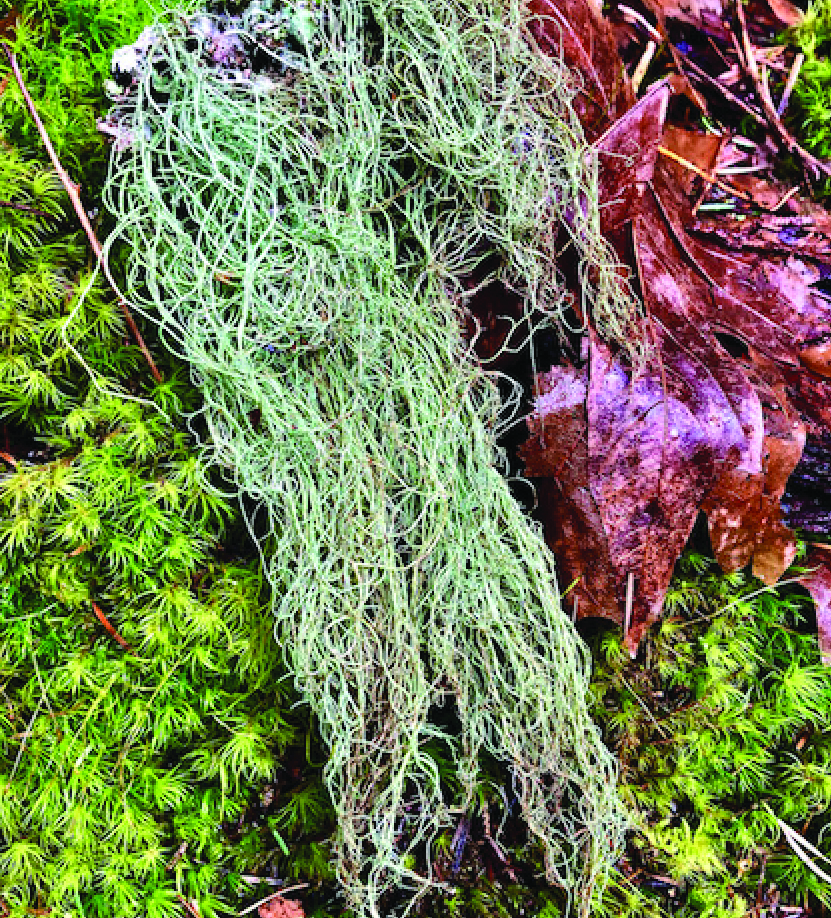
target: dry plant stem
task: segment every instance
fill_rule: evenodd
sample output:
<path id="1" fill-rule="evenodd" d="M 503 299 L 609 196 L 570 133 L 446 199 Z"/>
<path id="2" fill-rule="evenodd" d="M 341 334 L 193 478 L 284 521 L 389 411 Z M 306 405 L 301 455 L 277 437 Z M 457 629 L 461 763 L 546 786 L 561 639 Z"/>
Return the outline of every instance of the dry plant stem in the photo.
<path id="1" fill-rule="evenodd" d="M 68 195 L 104 275 L 115 293 L 120 307 L 131 334 L 146 360 L 155 381 L 161 383 L 162 377 L 125 302 L 118 292 L 118 288 L 103 256 L 102 249 L 80 199 L 79 186 L 74 183 L 62 165 L 57 155 L 25 83 L 14 53 L 10 46 L 3 41 L 3 47 L 27 107 L 58 176 Z"/>
<path id="2" fill-rule="evenodd" d="M 0 207 L 22 211 L 28 213 L 45 218 L 50 217 L 50 214 L 35 208 L 28 205 L 12 202 L 4 201 L 0 201 Z"/>
<path id="3" fill-rule="evenodd" d="M 715 184 L 731 195 L 736 197 L 748 203 L 755 204 L 753 198 L 713 175 L 707 172 L 678 154 L 662 146 L 658 146 L 658 152 L 667 157 L 673 160 L 700 177 L 710 184 Z"/>
<path id="4" fill-rule="evenodd" d="M 633 92 L 637 95 L 641 83 L 654 57 L 657 46 L 655 40 L 650 40 L 647 45 L 639 62 L 633 74 L 631 81 Z"/>
<path id="5" fill-rule="evenodd" d="M 192 903 L 179 893 L 175 895 L 191 918 L 202 918 L 200 912 L 196 909 Z"/>
<path id="6" fill-rule="evenodd" d="M 630 571 L 627 578 L 627 583 L 624 620 L 623 625 L 623 635 L 624 641 L 626 641 L 631 623 L 631 619 L 634 596 L 634 573 Z"/>
<path id="7" fill-rule="evenodd" d="M 793 187 L 787 192 L 782 197 L 770 210 L 774 213 L 780 209 L 793 197 L 799 192 L 800 186 L 798 185 Z"/>
<path id="8" fill-rule="evenodd" d="M 777 109 L 777 114 L 781 117 L 787 108 L 791 94 L 796 84 L 802 66 L 805 60 L 805 54 L 800 52 L 794 60 L 781 100 Z"/>
<path id="9" fill-rule="evenodd" d="M 738 0 L 736 7 L 738 20 L 741 31 L 740 62 L 743 68 L 752 81 L 768 123 L 782 146 L 789 152 L 800 158 L 806 171 L 816 178 L 823 174 L 827 176 L 831 175 L 831 166 L 815 157 L 799 145 L 793 136 L 786 129 L 774 104 L 767 84 L 762 77 L 749 36 L 742 0 Z"/>
<path id="10" fill-rule="evenodd" d="M 132 649 L 128 642 L 120 635 L 109 621 L 106 616 L 96 602 L 92 601 L 91 605 L 94 612 L 99 621 L 118 644 L 126 651 L 131 653 Z"/>

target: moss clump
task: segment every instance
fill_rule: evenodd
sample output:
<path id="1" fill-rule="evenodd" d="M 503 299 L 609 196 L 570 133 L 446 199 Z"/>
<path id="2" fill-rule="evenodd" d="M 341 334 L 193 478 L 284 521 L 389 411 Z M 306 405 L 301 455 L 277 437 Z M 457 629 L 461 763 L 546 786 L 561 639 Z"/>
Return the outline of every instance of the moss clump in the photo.
<path id="1" fill-rule="evenodd" d="M 122 344 L 121 314 L 106 292 L 95 286 L 80 303 L 78 292 L 88 286 L 89 268 L 76 236 L 56 226 L 62 205 L 51 174 L 11 153 L 2 166 L 12 199 L 54 216 L 46 219 L 15 208 L 0 210 L 0 232 L 7 241 L 0 258 L 0 307 L 5 318 L 0 356 L 0 411 L 5 418 L 6 449 L 19 454 L 16 466 L 0 478 L 0 898 L 15 916 L 50 907 L 65 915 L 179 914 L 178 892 L 197 901 L 204 916 L 213 914 L 221 897 L 236 893 L 235 872 L 277 867 L 259 830 L 243 821 L 230 838 L 226 830 L 278 775 L 278 758 L 292 741 L 304 739 L 288 715 L 290 703 L 256 564 L 219 561 L 217 544 L 234 510 L 205 479 L 187 437 L 159 409 L 176 417 L 191 394 L 173 372 L 162 386 L 146 387 L 147 369 L 137 362 L 136 349 Z M 316 785 L 307 781 L 298 799 L 285 792 L 269 812 L 286 837 L 327 828 L 328 808 L 301 805 Z M 297 859 L 282 857 L 280 866 L 325 875 L 327 855 L 309 847 Z M 98 621 L 97 606 L 131 649 L 125 651 Z M 28 462 L 19 445 L 34 434 L 39 447 Z M 94 386 L 79 359 L 96 373 Z"/>
<path id="2" fill-rule="evenodd" d="M 103 183 L 109 152 L 107 141 L 95 128 L 106 108 L 103 87 L 109 77 L 113 49 L 132 40 L 153 17 L 156 4 L 143 0 L 31 0 L 0 0 L 0 18 L 11 17 L 10 38 L 27 83 L 61 161 L 76 181 L 81 181 L 83 193 L 94 198 L 85 202 L 92 207 Z M 0 96 L 0 123 L 3 135 L 26 156 L 41 157 L 41 140 L 22 103 L 21 92 L 12 78 Z M 8 76 L 8 64 L 4 54 L 0 54 L 0 72 Z"/>
<path id="3" fill-rule="evenodd" d="M 715 574 L 713 563 L 691 553 L 683 561 L 666 599 L 667 617 L 649 634 L 636 661 L 630 660 L 616 632 L 606 631 L 594 644 L 597 666 L 593 686 L 597 701 L 596 714 L 621 762 L 623 793 L 638 814 L 639 827 L 630 845 L 626 871 L 640 888 L 625 895 L 634 896 L 632 909 L 610 908 L 609 914 L 643 914 L 644 895 L 682 915 L 731 916 L 745 914 L 762 895 L 762 904 L 770 904 L 774 885 L 782 904 L 796 905 L 815 900 L 831 904 L 830 888 L 786 845 L 777 816 L 828 854 L 827 830 L 831 814 L 831 671 L 821 666 L 814 630 L 806 620 L 811 601 L 784 588 L 770 591 L 745 574 Z"/>
<path id="4" fill-rule="evenodd" d="M 93 263 L 11 81 L 0 99 L 0 199 L 12 205 L 0 209 L 0 543 L 0 913 L 20 917 L 49 910 L 63 916 L 181 916 L 183 896 L 208 917 L 243 895 L 264 895 L 275 888 L 240 875 L 327 878 L 332 815 L 316 769 L 307 764 L 315 745 L 286 685 L 257 563 L 222 548 L 218 541 L 247 545 L 235 527 L 235 508 L 207 481 L 181 416 L 194 406 L 195 394 L 170 361 L 163 365 L 167 381 L 155 386 L 137 348 L 125 342 L 122 312 L 93 272 Z M 99 91 L 114 48 L 143 25 L 143 5 L 64 1 L 20 3 L 15 48 L 54 143 L 88 202 L 95 201 L 107 150 L 94 127 L 107 104 Z M 109 633 L 97 615 L 104 615 L 128 650 Z"/>
<path id="5" fill-rule="evenodd" d="M 801 24 L 789 34 L 788 39 L 803 52 L 805 56 L 786 116 L 788 125 L 803 146 L 822 159 L 828 160 L 831 156 L 831 62 L 828 57 L 831 46 L 831 2 L 827 0 L 816 0 L 810 3 Z M 816 193 L 826 197 L 831 191 L 831 182 L 826 179 L 821 181 Z"/>

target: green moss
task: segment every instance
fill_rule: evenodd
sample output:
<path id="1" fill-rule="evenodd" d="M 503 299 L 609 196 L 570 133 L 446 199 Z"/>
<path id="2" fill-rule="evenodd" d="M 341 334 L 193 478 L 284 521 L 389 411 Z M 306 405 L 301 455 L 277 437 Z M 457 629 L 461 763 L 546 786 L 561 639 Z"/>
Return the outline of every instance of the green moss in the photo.
<path id="1" fill-rule="evenodd" d="M 89 256 L 11 83 L 0 100 L 0 198 L 32 209 L 0 208 L 0 411 L 12 439 L 37 436 L 38 455 L 0 477 L 0 897 L 17 917 L 45 907 L 71 916 L 182 915 L 179 894 L 196 900 L 203 916 L 259 892 L 241 877 L 276 875 L 313 882 L 312 894 L 302 893 L 308 915 L 341 914 L 332 897 L 329 842 L 334 820 L 320 777 L 320 752 L 306 711 L 292 710 L 256 564 L 228 558 L 217 543 L 234 544 L 235 512 L 204 478 L 189 435 L 176 419 L 196 405 L 194 393 L 169 361 L 162 386 L 152 386 L 137 349 L 125 342 L 121 312 L 92 274 Z M 831 675 L 820 667 L 803 600 L 785 591 L 761 593 L 747 577 L 715 575 L 701 559 L 689 557 L 669 593 L 669 615 L 649 636 L 637 661 L 630 661 L 612 630 L 595 639 L 595 712 L 624 767 L 624 790 L 641 824 L 596 916 L 738 916 L 753 907 L 762 870 L 788 904 L 829 897 L 826 887 L 784 842 L 774 814 L 825 850 L 831 792 Z M 64 2 L 18 4 L 24 18 L 15 43 L 28 81 L 61 155 L 91 203 L 96 200 L 108 150 L 93 127 L 105 106 L 101 91 L 112 47 L 134 37 L 151 15 L 143 4 Z M 452 890 L 424 901 L 421 912 L 433 918 L 561 914 L 564 898 L 541 884 L 542 856 L 510 814 L 510 779 L 495 770 L 482 781 L 471 837 Z M 831 32 L 831 12 L 817 5 L 807 44 L 819 65 Z M 485 805 L 515 880 L 482 840 Z M 93 614 L 94 600 L 133 650 L 125 653 Z M 437 841 L 437 862 L 452 863 L 450 829 Z M 815 103 L 824 106 L 830 76 L 815 77 Z"/>
<path id="2" fill-rule="evenodd" d="M 10 318 L 0 352 L 0 411 L 41 436 L 37 462 L 21 461 L 0 480 L 0 896 L 16 916 L 44 906 L 68 915 L 179 914 L 178 892 L 195 899 L 206 917 L 235 889 L 234 874 L 278 866 L 265 829 L 245 825 L 250 806 L 279 775 L 278 762 L 290 743 L 306 739 L 288 714 L 291 705 L 256 564 L 220 562 L 218 541 L 232 523 L 233 509 L 204 477 L 189 440 L 156 406 L 176 415 L 193 395 L 173 372 L 163 385 L 150 387 L 133 348 L 122 344 L 120 316 L 106 292 L 97 289 L 75 310 L 77 273 L 86 270 L 77 239 L 45 224 L 26 226 L 27 212 L 2 210 L 0 228 L 7 235 L 1 305 Z M 289 839 L 331 830 L 325 798 L 305 776 L 306 790 L 292 797 L 292 779 L 273 813 Z M 46 173 L 18 158 L 16 197 L 48 210 L 53 199 L 32 189 Z M 317 850 L 279 859 L 290 872 L 310 865 L 323 876 L 326 858 Z M 133 650 L 125 652 L 94 615 L 94 602 Z M 106 381 L 105 391 L 91 384 L 81 360 Z M 27 377 L 44 380 L 44 389 L 22 384 Z M 10 433 L 13 449 L 22 429 L 16 426 Z M 38 296 L 27 293 L 44 276 Z M 226 826 L 243 820 L 230 836 Z"/>
<path id="3" fill-rule="evenodd" d="M 649 635 L 636 661 L 628 659 L 617 631 L 607 631 L 595 642 L 597 715 L 621 761 L 624 794 L 639 815 L 639 829 L 630 843 L 627 868 L 644 890 L 652 883 L 678 914 L 717 916 L 743 914 L 755 901 L 763 869 L 762 889 L 775 882 L 785 905 L 811 898 L 830 904 L 831 891 L 784 842 L 777 816 L 824 850 L 831 803 L 831 671 L 821 666 L 815 636 L 806 619 L 811 602 L 785 588 L 768 591 L 748 576 L 716 574 L 708 560 L 690 554 L 682 563 L 667 598 L 667 616 Z"/>
<path id="4" fill-rule="evenodd" d="M 816 0 L 809 4 L 802 23 L 786 37 L 804 53 L 805 58 L 786 113 L 787 125 L 802 145 L 822 159 L 831 159 L 831 62 L 827 56 L 831 46 L 831 2 L 827 0 Z M 831 191 L 831 183 L 827 180 L 822 180 L 816 191 L 820 196 L 827 196 Z"/>
<path id="5" fill-rule="evenodd" d="M 96 122 L 106 108 L 103 87 L 110 74 L 111 55 L 115 48 L 132 40 L 154 17 L 154 4 L 145 0 L 24 0 L 16 3 L 0 0 L 0 17 L 17 12 L 12 45 L 18 57 L 26 82 L 61 160 L 75 180 L 82 179 L 82 191 L 97 195 L 104 177 L 109 152 L 106 140 L 96 131 Z M 0 121 L 4 135 L 26 155 L 42 157 L 42 146 L 38 134 L 22 105 L 20 90 L 12 78 L 0 98 Z M 2 55 L 2 71 L 8 74 L 8 64 Z"/>
<path id="6" fill-rule="evenodd" d="M 0 199 L 18 206 L 0 208 L 0 448 L 19 459 L 0 476 L 0 901 L 17 917 L 47 908 L 63 916 L 182 915 L 180 896 L 193 899 L 206 918 L 238 898 L 267 894 L 249 875 L 327 879 L 332 813 L 308 756 L 316 754 L 305 712 L 292 707 L 257 563 L 224 550 L 219 540 L 245 547 L 232 505 L 206 479 L 183 419 L 196 397 L 172 361 L 163 364 L 165 383 L 154 386 L 141 356 L 126 339 L 122 312 L 94 272 L 90 255 L 11 80 L 0 102 Z M 107 104 L 100 91 L 114 46 L 133 37 L 146 20 L 145 4 L 74 2 L 20 4 L 16 46 L 27 82 L 62 159 L 90 204 L 96 200 L 108 151 L 94 126 Z M 93 602 L 131 649 L 126 652 L 97 619 Z"/>

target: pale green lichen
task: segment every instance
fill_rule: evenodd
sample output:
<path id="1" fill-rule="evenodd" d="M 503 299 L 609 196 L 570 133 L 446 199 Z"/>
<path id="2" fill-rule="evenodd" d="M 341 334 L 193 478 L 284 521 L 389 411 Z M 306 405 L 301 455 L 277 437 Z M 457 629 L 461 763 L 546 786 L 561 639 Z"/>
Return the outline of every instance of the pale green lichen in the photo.
<path id="1" fill-rule="evenodd" d="M 558 226 L 568 226 L 584 272 L 600 280 L 593 316 L 608 332 L 627 329 L 633 304 L 620 292 L 597 230 L 597 201 L 589 154 L 570 103 L 575 87 L 566 67 L 531 50 L 525 39 L 527 11 L 520 3 L 342 1 L 316 7 L 295 36 L 297 55 L 288 71 L 269 85 L 243 74 L 231 81 L 206 67 L 180 17 L 158 25 L 154 64 L 143 72 L 126 125 L 135 143 L 114 161 L 108 200 L 134 253 L 127 292 L 136 306 L 159 324 L 164 341 L 188 362 L 206 401 L 201 416 L 215 458 L 241 491 L 274 593 L 277 632 L 301 691 L 318 715 L 331 755 L 324 774 L 339 816 L 337 873 L 358 914 L 379 916 L 387 890 L 410 889 L 410 906 L 430 885 L 430 841 L 448 818 L 437 767 L 424 745 L 439 732 L 430 717 L 431 706 L 455 703 L 462 736 L 448 737 L 468 802 L 477 780 L 479 754 L 485 749 L 510 765 L 528 827 L 545 849 L 548 878 L 568 889 L 583 912 L 589 908 L 620 848 L 627 820 L 617 798 L 615 766 L 590 719 L 586 699 L 590 659 L 560 606 L 551 556 L 495 467 L 500 408 L 495 382 L 475 364 L 460 329 L 469 279 L 486 265 L 525 301 L 526 313 L 561 318 L 567 299 L 556 268 Z"/>

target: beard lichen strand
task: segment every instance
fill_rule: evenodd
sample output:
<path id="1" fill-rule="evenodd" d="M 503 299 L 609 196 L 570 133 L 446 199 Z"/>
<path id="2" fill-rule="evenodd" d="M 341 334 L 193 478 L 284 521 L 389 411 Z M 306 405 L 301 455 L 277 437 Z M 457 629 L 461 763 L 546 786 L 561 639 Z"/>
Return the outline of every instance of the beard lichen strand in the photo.
<path id="1" fill-rule="evenodd" d="M 617 796 L 615 766 L 587 712 L 588 653 L 560 607 L 550 553 L 494 467 L 500 406 L 494 381 L 471 361 L 458 321 L 464 282 L 488 253 L 500 253 L 499 277 L 533 309 L 556 319 L 565 299 L 555 271 L 552 225 L 570 208 L 575 245 L 601 275 L 613 266 L 592 261 L 600 250 L 585 144 L 571 106 L 571 76 L 558 62 L 533 54 L 523 40 L 523 11 L 517 2 L 467 4 L 454 0 L 345 0 L 316 8 L 316 27 L 304 33 L 301 64 L 267 93 L 215 76 L 189 50 L 181 18 L 157 26 L 152 66 L 140 75 L 130 116 L 133 145 L 113 158 L 107 198 L 119 221 L 113 238 L 127 238 L 133 249 L 127 285 L 133 305 L 159 325 L 163 339 L 190 364 L 204 396 L 203 418 L 216 459 L 255 508 L 248 519 L 273 590 L 277 637 L 331 752 L 324 775 L 340 819 L 335 844 L 337 870 L 348 900 L 359 916 L 381 916 L 382 897 L 394 887 L 408 891 L 405 912 L 430 888 L 429 843 L 449 820 L 437 768 L 424 743 L 442 734 L 427 715 L 452 687 L 461 725 L 461 739 L 447 736 L 468 801 L 478 778 L 477 759 L 484 750 L 510 765 L 529 830 L 545 849 L 548 880 L 562 885 L 586 913 L 620 850 L 627 820 Z M 631 303 L 618 293 L 618 301 L 594 304 L 625 327 Z"/>

